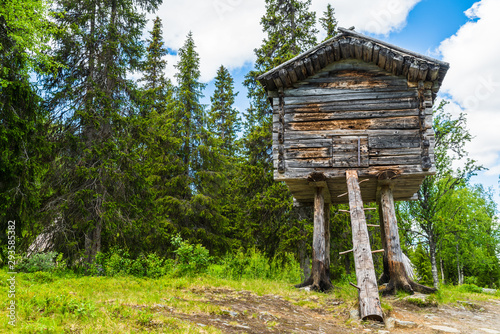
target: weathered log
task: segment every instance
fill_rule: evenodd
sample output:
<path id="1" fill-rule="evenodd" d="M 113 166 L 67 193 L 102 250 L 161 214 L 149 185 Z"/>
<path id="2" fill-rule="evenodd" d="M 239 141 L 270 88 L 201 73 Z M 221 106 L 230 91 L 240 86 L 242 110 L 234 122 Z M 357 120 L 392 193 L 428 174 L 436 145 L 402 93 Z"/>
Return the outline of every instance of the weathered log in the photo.
<path id="1" fill-rule="evenodd" d="M 395 294 L 398 290 L 402 290 L 412 294 L 416 291 L 423 293 L 434 293 L 436 289 L 427 287 L 414 282 L 407 275 L 404 265 L 403 256 L 400 244 L 397 221 L 394 206 L 394 202 L 392 190 L 390 184 L 382 184 L 380 191 L 380 201 L 381 223 L 383 231 L 382 236 L 383 236 L 384 256 L 384 269 L 385 280 L 389 279 L 387 287 L 383 290 L 383 294 Z"/>
<path id="2" fill-rule="evenodd" d="M 329 272 L 330 266 L 329 262 L 330 258 L 329 253 L 329 249 L 330 241 L 325 239 L 329 236 L 329 204 L 325 205 L 322 187 L 315 187 L 314 206 L 314 219 L 313 242 L 313 256 L 311 276 L 303 283 L 295 286 L 299 288 L 309 286 L 314 290 L 323 292 L 331 290 L 333 286 L 330 279 Z M 325 213 L 328 213 L 328 218 L 326 219 Z M 326 231 L 327 225 L 328 227 L 328 231 Z"/>
<path id="3" fill-rule="evenodd" d="M 363 320 L 372 320 L 383 321 L 383 314 L 378 293 L 378 289 L 373 262 L 369 240 L 369 236 L 366 224 L 366 219 L 364 214 L 363 205 L 360 188 L 359 188 L 357 172 L 349 169 L 346 173 L 349 196 L 349 203 L 351 214 L 351 220 L 355 266 L 357 281 L 357 285 L 359 288 L 359 299 L 360 315 Z"/>

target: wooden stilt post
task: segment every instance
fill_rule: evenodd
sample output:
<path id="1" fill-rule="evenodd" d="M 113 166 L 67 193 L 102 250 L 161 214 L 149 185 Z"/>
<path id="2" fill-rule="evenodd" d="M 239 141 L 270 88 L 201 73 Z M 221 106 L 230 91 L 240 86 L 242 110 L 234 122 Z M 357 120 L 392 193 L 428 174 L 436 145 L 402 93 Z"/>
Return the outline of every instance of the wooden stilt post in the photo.
<path id="1" fill-rule="evenodd" d="M 403 290 L 409 293 L 416 291 L 424 293 L 432 293 L 437 290 L 427 287 L 414 282 L 408 276 L 405 269 L 403 255 L 400 244 L 397 221 L 395 212 L 393 194 L 390 184 L 382 184 L 380 190 L 380 204 L 382 232 L 383 244 L 385 249 L 384 258 L 384 277 L 386 281 L 389 277 L 387 288 L 382 293 L 387 294 L 394 293 L 398 290 Z"/>
<path id="2" fill-rule="evenodd" d="M 378 292 L 378 287 L 374 267 L 369 240 L 368 228 L 367 228 L 360 188 L 358 181 L 357 171 L 349 170 L 346 173 L 352 230 L 353 248 L 358 291 L 359 293 L 359 301 L 360 315 L 363 320 L 372 320 L 383 321 L 383 315 Z"/>
<path id="3" fill-rule="evenodd" d="M 324 205 L 324 231 L 325 247 L 326 261 L 325 263 L 326 273 L 329 277 L 330 275 L 330 259 L 331 261 L 330 254 L 330 203 L 325 202 Z"/>
<path id="4" fill-rule="evenodd" d="M 313 254 L 311 276 L 304 282 L 295 286 L 299 288 L 309 286 L 313 289 L 319 291 L 327 291 L 333 288 L 330 278 L 330 195 L 325 176 L 317 174 L 309 183 L 311 187 L 314 187 L 314 218 L 313 241 Z"/>

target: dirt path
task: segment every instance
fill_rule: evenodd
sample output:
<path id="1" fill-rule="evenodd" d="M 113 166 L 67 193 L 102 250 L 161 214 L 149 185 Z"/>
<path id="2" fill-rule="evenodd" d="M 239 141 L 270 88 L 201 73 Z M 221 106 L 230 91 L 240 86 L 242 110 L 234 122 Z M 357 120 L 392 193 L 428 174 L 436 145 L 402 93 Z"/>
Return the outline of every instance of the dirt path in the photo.
<path id="1" fill-rule="evenodd" d="M 340 300 L 326 298 L 321 301 L 313 295 L 304 300 L 288 301 L 277 295 L 267 295 L 259 296 L 248 291 L 240 291 L 218 288 L 211 289 L 192 289 L 191 292 L 201 295 L 206 302 L 220 306 L 224 310 L 217 314 L 187 314 L 172 312 L 170 316 L 182 319 L 193 323 L 200 327 L 202 333 L 205 326 L 213 326 L 226 333 L 377 333 L 381 334 L 394 333 L 416 333 L 421 334 L 442 333 L 482 334 L 487 333 L 500 334 L 500 300 L 492 299 L 486 302 L 478 302 L 421 308 L 401 300 L 391 299 L 383 300 L 392 305 L 393 309 L 388 317 L 396 319 L 396 322 L 390 320 L 387 326 L 383 324 L 362 322 L 351 317 L 351 309 Z"/>

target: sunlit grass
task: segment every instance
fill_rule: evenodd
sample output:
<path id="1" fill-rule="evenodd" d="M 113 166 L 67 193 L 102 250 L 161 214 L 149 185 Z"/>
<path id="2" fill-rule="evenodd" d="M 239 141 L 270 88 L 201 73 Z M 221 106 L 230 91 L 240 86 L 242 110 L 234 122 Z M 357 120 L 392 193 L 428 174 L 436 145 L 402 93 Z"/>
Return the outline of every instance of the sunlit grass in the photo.
<path id="1" fill-rule="evenodd" d="M 229 294 L 233 291 L 248 291 L 257 296 L 270 296 L 288 301 L 298 306 L 314 309 L 318 308 L 335 313 L 345 313 L 357 308 L 358 298 L 357 290 L 345 282 L 334 282 L 335 289 L 326 294 L 296 289 L 292 283 L 265 279 L 247 279 L 233 280 L 204 275 L 192 277 L 163 277 L 158 279 L 140 278 L 131 276 L 119 277 L 98 277 L 41 273 L 25 274 L 21 273 L 16 276 L 17 325 L 13 330 L 5 320 L 0 325 L 0 333 L 182 333 L 222 333 L 216 328 L 197 324 L 183 319 L 180 315 L 187 317 L 192 314 L 219 315 L 227 311 L 223 306 L 212 304 L 206 294 L 212 291 L 222 291 Z M 432 298 L 440 304 L 448 304 L 460 301 L 484 301 L 492 299 L 500 299 L 500 295 L 470 292 L 471 287 L 443 286 Z M 5 270 L 0 270 L 0 317 L 7 320 L 8 286 L 5 280 L 9 277 Z M 385 312 L 390 312 L 392 308 L 391 302 L 382 297 L 382 305 Z"/>

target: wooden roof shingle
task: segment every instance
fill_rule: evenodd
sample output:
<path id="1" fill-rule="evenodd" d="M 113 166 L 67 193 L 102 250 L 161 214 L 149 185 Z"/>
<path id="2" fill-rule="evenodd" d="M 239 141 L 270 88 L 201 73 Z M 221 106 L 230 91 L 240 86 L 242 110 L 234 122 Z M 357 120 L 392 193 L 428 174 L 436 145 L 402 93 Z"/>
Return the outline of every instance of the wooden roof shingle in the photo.
<path id="1" fill-rule="evenodd" d="M 314 75 L 333 62 L 349 59 L 356 59 L 375 64 L 381 68 L 397 76 L 405 76 L 409 82 L 425 81 L 433 82 L 432 90 L 434 99 L 449 68 L 449 64 L 445 62 L 404 49 L 348 29 L 339 28 L 339 34 L 332 38 L 280 65 L 256 78 L 267 91 L 275 91 L 292 87 L 297 82 Z"/>

